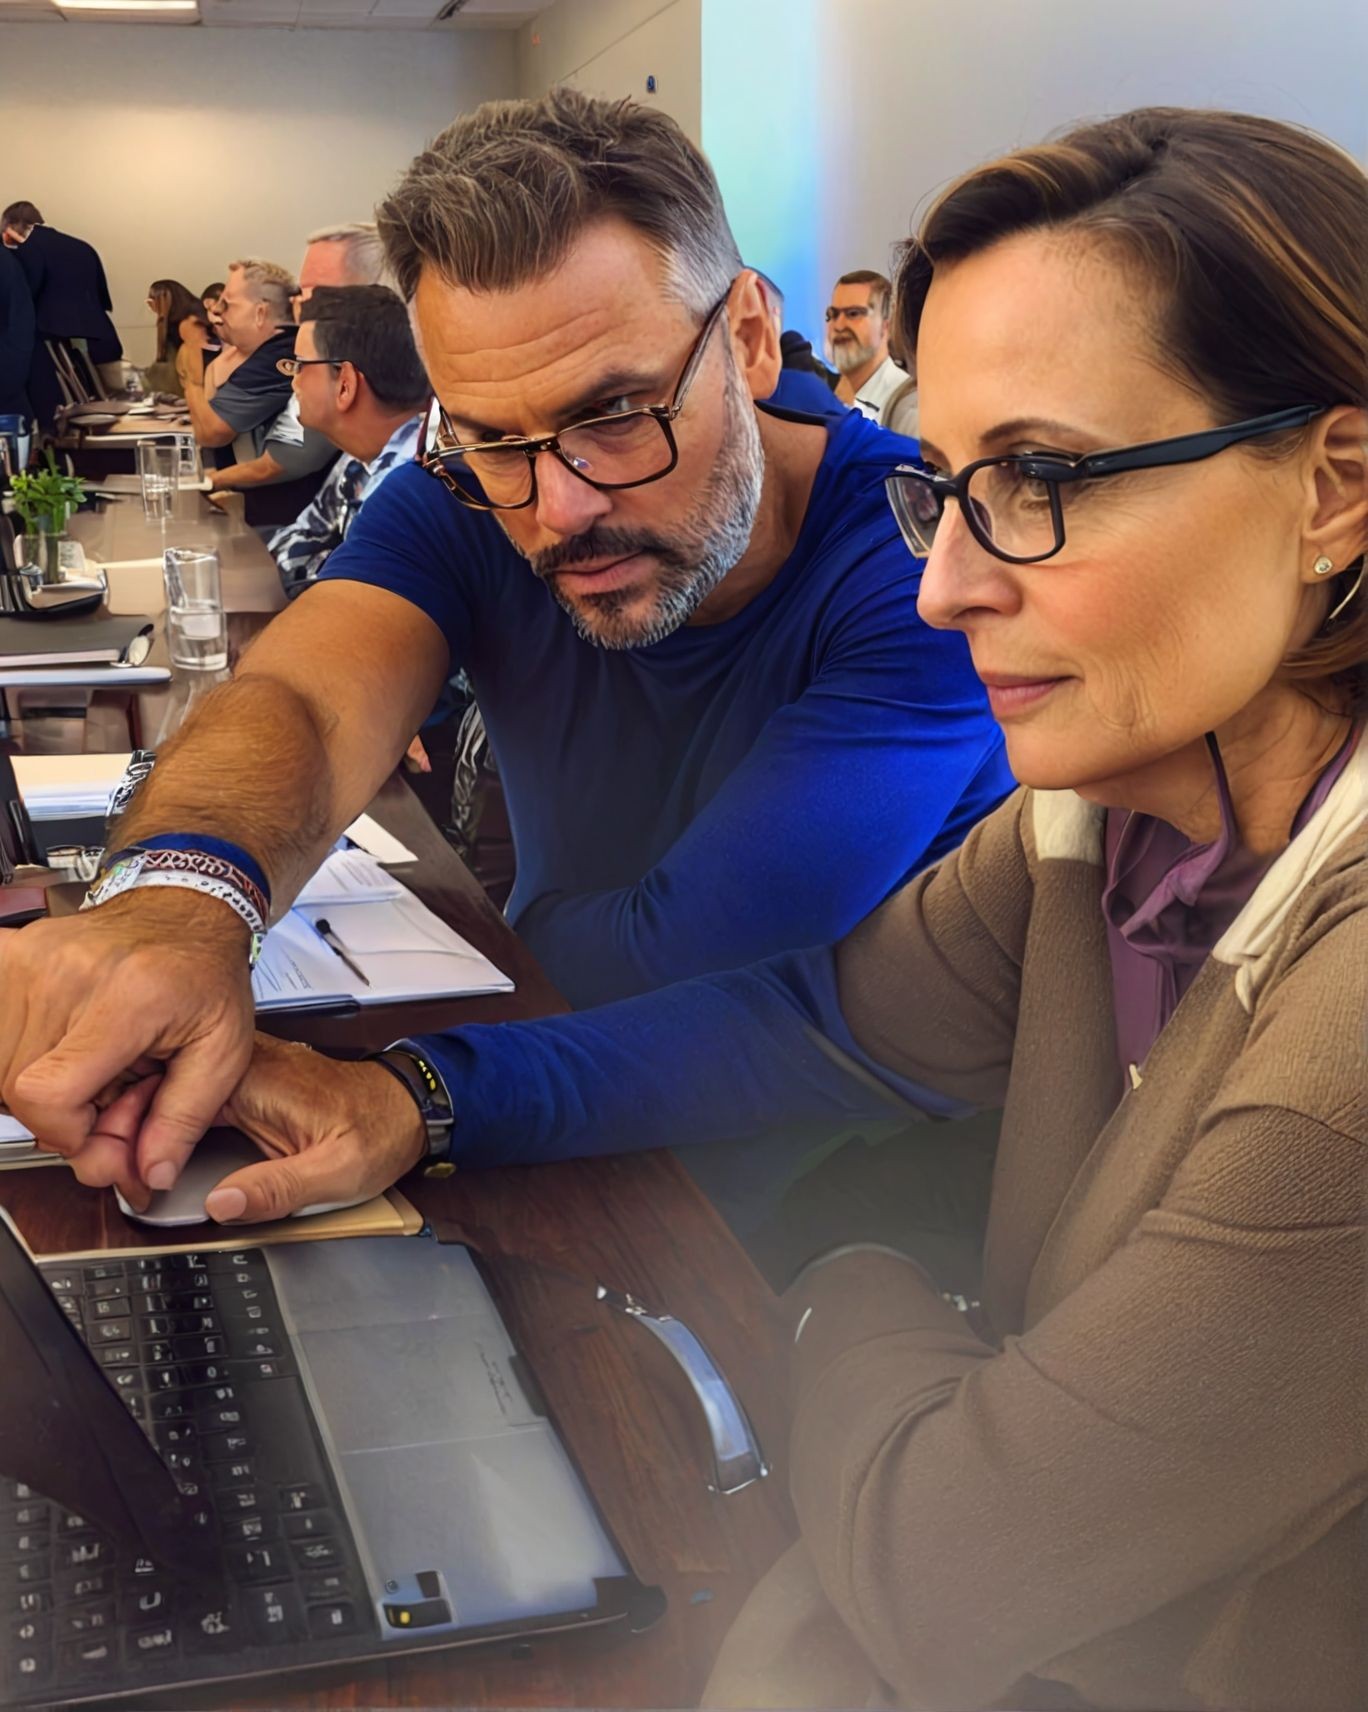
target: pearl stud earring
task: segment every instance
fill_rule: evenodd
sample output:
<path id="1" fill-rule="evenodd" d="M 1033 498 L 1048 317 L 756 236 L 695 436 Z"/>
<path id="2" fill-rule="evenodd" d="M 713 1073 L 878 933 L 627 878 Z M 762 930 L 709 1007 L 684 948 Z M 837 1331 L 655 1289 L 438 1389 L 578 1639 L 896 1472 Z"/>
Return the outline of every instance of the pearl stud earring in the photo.
<path id="1" fill-rule="evenodd" d="M 1330 574 L 1334 569 L 1333 563 L 1328 557 L 1321 555 L 1313 564 L 1313 571 L 1316 576 L 1323 577 Z"/>

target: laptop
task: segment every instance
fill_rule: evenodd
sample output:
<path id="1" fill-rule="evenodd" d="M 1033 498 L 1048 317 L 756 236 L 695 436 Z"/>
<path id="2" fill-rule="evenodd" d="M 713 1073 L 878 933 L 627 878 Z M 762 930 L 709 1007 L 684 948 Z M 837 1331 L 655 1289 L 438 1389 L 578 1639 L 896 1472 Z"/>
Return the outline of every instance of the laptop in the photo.
<path id="1" fill-rule="evenodd" d="M 7 1215 L 0 1210 L 0 1705 L 82 1703 L 553 1631 L 611 1625 L 638 1632 L 660 1616 L 664 1596 L 634 1577 L 546 1412 L 469 1251 L 420 1236 L 35 1263 Z"/>

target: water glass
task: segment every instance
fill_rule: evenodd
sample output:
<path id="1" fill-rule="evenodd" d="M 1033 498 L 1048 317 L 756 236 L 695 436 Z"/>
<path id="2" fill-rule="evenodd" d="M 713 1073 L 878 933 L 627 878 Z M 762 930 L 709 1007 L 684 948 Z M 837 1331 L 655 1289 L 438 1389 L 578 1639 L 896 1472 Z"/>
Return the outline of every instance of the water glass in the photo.
<path id="1" fill-rule="evenodd" d="M 227 631 L 221 595 L 219 558 L 215 552 L 184 548 L 168 548 L 164 554 L 164 576 L 167 599 L 167 644 L 173 667 L 207 671 L 224 670 L 228 661 Z"/>
<path id="2" fill-rule="evenodd" d="M 137 464 L 145 519 L 149 522 L 165 522 L 171 517 L 177 485 L 177 449 L 174 443 L 147 440 L 137 442 Z"/>
<path id="3" fill-rule="evenodd" d="M 202 478 L 199 456 L 199 450 L 193 435 L 177 435 L 176 440 L 178 463 L 178 481 L 180 486 L 185 487 L 197 488 Z"/>

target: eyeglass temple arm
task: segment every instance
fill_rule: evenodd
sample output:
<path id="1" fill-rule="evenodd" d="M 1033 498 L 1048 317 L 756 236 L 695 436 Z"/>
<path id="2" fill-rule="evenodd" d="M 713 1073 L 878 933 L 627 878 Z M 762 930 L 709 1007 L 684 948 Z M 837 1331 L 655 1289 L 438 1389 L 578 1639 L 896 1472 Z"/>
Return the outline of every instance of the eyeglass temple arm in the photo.
<path id="1" fill-rule="evenodd" d="M 1056 479 L 1071 480 L 1124 472 L 1131 469 L 1152 467 L 1151 460 L 1156 449 L 1163 449 L 1163 465 L 1173 465 L 1202 460 L 1244 440 L 1304 425 L 1323 411 L 1323 406 L 1298 407 L 1256 420 L 1260 425 L 1252 428 L 1248 421 L 1112 452 L 1089 454 L 1070 467 L 1073 473 Z"/>

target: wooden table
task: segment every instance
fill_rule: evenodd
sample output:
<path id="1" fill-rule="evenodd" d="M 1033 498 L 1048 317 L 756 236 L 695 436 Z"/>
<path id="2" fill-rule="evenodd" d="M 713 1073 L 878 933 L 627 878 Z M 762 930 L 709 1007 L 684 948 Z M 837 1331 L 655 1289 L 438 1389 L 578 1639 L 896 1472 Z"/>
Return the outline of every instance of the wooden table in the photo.
<path id="1" fill-rule="evenodd" d="M 467 1242 L 480 1253 L 510 1325 L 619 1541 L 639 1576 L 664 1588 L 670 1605 L 662 1621 L 646 1635 L 590 1633 L 450 1653 L 174 1696 L 175 1705 L 200 1708 L 513 1706 L 668 1707 L 696 1704 L 723 1635 L 750 1587 L 794 1536 L 786 1493 L 784 1371 L 773 1297 L 715 1212 L 668 1154 L 652 1152 L 620 1158 L 459 1174 L 443 1183 L 415 1177 L 402 1185 L 442 1237 Z M 415 869 L 397 871 L 417 893 L 517 981 L 516 993 L 419 1007 L 386 1007 L 353 1020 L 310 1019 L 291 1032 L 318 1045 L 375 1048 L 405 1032 L 563 1011 L 564 1002 L 397 778 L 383 790 L 373 812 L 421 858 Z M 741 1396 L 774 1470 L 769 1479 L 728 1498 L 707 1491 L 708 1463 L 699 1423 L 649 1334 L 594 1302 L 594 1285 L 602 1280 L 686 1321 L 706 1344 Z M 0 1173 L 0 1198 L 36 1251 L 142 1244 L 157 1234 L 123 1221 L 110 1193 L 83 1189 L 62 1169 Z"/>

